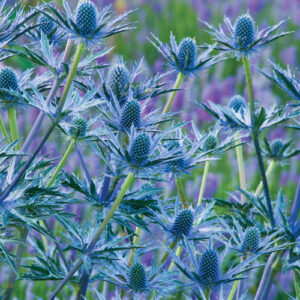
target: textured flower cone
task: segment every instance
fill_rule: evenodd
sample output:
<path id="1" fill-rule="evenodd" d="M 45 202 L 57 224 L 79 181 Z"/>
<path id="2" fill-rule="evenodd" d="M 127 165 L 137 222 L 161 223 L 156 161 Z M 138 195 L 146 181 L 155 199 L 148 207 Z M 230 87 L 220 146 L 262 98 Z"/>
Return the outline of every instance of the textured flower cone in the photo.
<path id="1" fill-rule="evenodd" d="M 15 72 L 9 68 L 3 68 L 0 72 L 0 88 L 2 89 L 6 89 L 10 90 L 17 91 L 18 87 L 18 81 Z M 7 100 L 14 100 L 14 96 L 10 95 L 9 93 L 3 92 L 1 90 L 0 95 Z"/>
<path id="2" fill-rule="evenodd" d="M 119 64 L 110 68 L 109 72 L 108 72 L 106 84 L 111 90 L 117 98 L 119 100 L 120 104 L 124 104 L 126 100 L 127 96 L 128 87 L 130 83 L 130 74 L 128 70 L 125 65 L 121 64 Z"/>
<path id="3" fill-rule="evenodd" d="M 283 143 L 281 139 L 276 139 L 276 140 L 272 142 L 270 146 L 272 153 L 273 156 L 278 156 L 283 146 Z"/>
<path id="4" fill-rule="evenodd" d="M 177 216 L 173 225 L 171 229 L 171 231 L 175 236 L 179 237 L 183 235 L 188 236 L 191 230 L 192 230 L 193 224 L 194 219 L 191 210 L 182 210 Z"/>
<path id="5" fill-rule="evenodd" d="M 70 128 L 69 129 L 69 133 L 72 137 L 77 138 L 82 138 L 86 135 L 87 129 L 87 121 L 82 118 L 75 118 L 72 122 L 72 124 Z"/>
<path id="6" fill-rule="evenodd" d="M 212 150 L 212 149 L 216 148 L 218 142 L 217 141 L 216 137 L 215 137 L 212 135 L 208 135 L 204 142 L 203 146 L 203 150 L 206 151 Z"/>
<path id="7" fill-rule="evenodd" d="M 245 234 L 243 242 L 241 247 L 241 251 L 244 252 L 248 252 L 253 253 L 257 251 L 259 247 L 261 239 L 259 229 L 256 227 L 250 227 L 252 228 L 247 228 Z"/>
<path id="8" fill-rule="evenodd" d="M 129 130 L 132 125 L 133 124 L 137 129 L 140 125 L 141 117 L 141 109 L 139 104 L 138 101 L 134 100 L 128 100 L 123 107 L 121 118 L 121 125 L 125 128 Z"/>
<path id="9" fill-rule="evenodd" d="M 139 263 L 135 263 L 130 269 L 129 274 L 129 283 L 132 288 L 137 291 L 141 291 L 141 290 L 145 289 L 147 283 L 147 279 L 145 270 L 143 265 Z"/>
<path id="10" fill-rule="evenodd" d="M 39 29 L 44 32 L 44 34 L 48 36 L 54 28 L 55 24 L 54 21 L 47 16 L 45 15 L 41 15 L 38 20 L 39 25 Z"/>
<path id="11" fill-rule="evenodd" d="M 243 112 L 246 107 L 245 101 L 243 97 L 239 95 L 234 95 L 230 100 L 229 104 L 229 108 L 233 109 L 236 113 L 239 112 L 243 113 Z"/>
<path id="12" fill-rule="evenodd" d="M 220 268 L 218 255 L 216 251 L 212 249 L 208 249 L 204 251 L 199 260 L 199 277 L 201 281 L 204 285 L 210 285 L 214 283 L 218 280 L 220 272 Z"/>
<path id="13" fill-rule="evenodd" d="M 178 64 L 181 69 L 190 68 L 194 67 L 197 52 L 195 40 L 194 40 L 190 38 L 186 38 L 182 40 L 179 46 L 178 55 Z"/>
<path id="14" fill-rule="evenodd" d="M 147 161 L 149 157 L 151 145 L 151 141 L 149 135 L 145 133 L 142 133 L 136 137 L 131 146 L 130 151 L 130 157 L 132 162 L 137 164 L 139 165 Z"/>
<path id="15" fill-rule="evenodd" d="M 177 168 L 181 169 L 184 168 L 184 163 L 185 163 L 183 158 L 181 158 L 168 162 L 168 167 L 172 169 L 173 168 Z M 171 151 L 180 147 L 180 145 L 178 141 L 169 141 L 166 146 L 166 148 L 169 150 L 167 151 Z M 177 151 L 179 152 L 175 152 L 174 155 L 182 155 L 182 151 Z"/>
<path id="16" fill-rule="evenodd" d="M 97 25 L 97 11 L 93 3 L 89 2 L 90 1 L 86 1 L 82 3 L 81 3 L 78 7 L 76 15 L 76 24 L 80 33 L 83 37 L 87 37 L 91 35 L 96 29 Z"/>
<path id="17" fill-rule="evenodd" d="M 234 26 L 234 37 L 236 46 L 243 49 L 246 49 L 254 42 L 255 38 L 255 28 L 253 19 L 248 15 L 243 15 L 238 18 Z"/>

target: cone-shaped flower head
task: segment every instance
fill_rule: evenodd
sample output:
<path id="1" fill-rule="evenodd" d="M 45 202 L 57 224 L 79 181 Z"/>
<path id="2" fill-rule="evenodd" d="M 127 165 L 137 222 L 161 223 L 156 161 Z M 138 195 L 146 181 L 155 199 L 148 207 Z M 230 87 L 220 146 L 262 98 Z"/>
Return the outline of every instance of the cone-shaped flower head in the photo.
<path id="1" fill-rule="evenodd" d="M 194 219 L 192 211 L 188 209 L 180 212 L 177 216 L 173 225 L 171 229 L 171 231 L 176 237 L 180 237 L 183 235 L 188 236 L 193 226 L 193 223 Z"/>
<path id="2" fill-rule="evenodd" d="M 220 267 L 218 255 L 216 251 L 212 249 L 206 249 L 200 257 L 199 262 L 199 277 L 201 281 L 204 285 L 211 285 L 215 283 L 218 280 L 220 272 Z"/>
<path id="3" fill-rule="evenodd" d="M 107 88 L 108 86 L 117 98 L 119 100 L 120 104 L 124 104 L 125 100 L 126 102 L 128 88 L 130 83 L 130 73 L 129 71 L 124 64 L 118 64 L 116 65 L 111 67 L 108 73 L 106 82 Z"/>
<path id="4" fill-rule="evenodd" d="M 146 272 L 144 266 L 140 263 L 136 263 L 130 268 L 129 273 L 129 283 L 132 288 L 137 291 L 141 291 L 145 289 L 147 283 L 147 279 Z"/>
<path id="5" fill-rule="evenodd" d="M 197 55 L 197 50 L 195 40 L 190 38 L 186 38 L 181 41 L 181 42 L 179 46 L 178 55 L 178 63 L 179 67 L 183 69 L 195 67 L 194 66 Z"/>
<path id="6" fill-rule="evenodd" d="M 69 133 L 72 137 L 77 138 L 81 138 L 85 137 L 87 130 L 87 121 L 80 117 L 76 118 L 75 117 L 72 121 L 71 127 L 69 129 Z"/>
<path id="7" fill-rule="evenodd" d="M 241 15 L 236 21 L 234 27 L 234 38 L 236 46 L 237 47 L 242 49 L 246 49 L 254 42 L 255 38 L 255 27 L 253 19 L 248 15 Z"/>
<path id="8" fill-rule="evenodd" d="M 0 72 L 0 88 L 3 89 L 11 90 L 16 91 L 18 90 L 18 81 L 15 73 L 12 69 L 8 68 L 2 68 Z M 1 90 L 0 95 L 7 100 L 13 100 L 14 98 L 15 97 L 5 92 L 2 92 Z"/>
<path id="9" fill-rule="evenodd" d="M 229 108 L 233 109 L 236 113 L 239 112 L 242 114 L 243 114 L 244 110 L 246 107 L 245 101 L 243 97 L 239 95 L 234 95 L 230 100 L 229 104 Z"/>
<path id="10" fill-rule="evenodd" d="M 178 159 L 168 162 L 168 169 L 169 167 L 172 171 L 173 168 L 178 169 L 183 169 L 184 167 L 185 162 L 183 158 L 178 158 Z M 166 145 L 166 149 L 167 147 L 168 151 L 172 151 L 180 147 L 180 145 L 178 141 L 174 140 L 175 141 L 169 141 Z M 178 152 L 174 152 L 174 155 L 182 155 L 182 151 L 179 150 Z"/>
<path id="11" fill-rule="evenodd" d="M 281 139 L 277 139 L 273 141 L 270 146 L 272 153 L 272 155 L 276 157 L 277 156 L 278 156 L 280 152 L 284 145 L 282 140 Z"/>
<path id="12" fill-rule="evenodd" d="M 211 135 L 208 135 L 203 144 L 203 150 L 206 151 L 212 150 L 217 147 L 218 142 L 215 136 Z"/>
<path id="13" fill-rule="evenodd" d="M 76 16 L 76 24 L 78 28 L 80 33 L 83 37 L 87 37 L 91 35 L 95 30 L 97 26 L 97 11 L 95 5 L 89 1 L 85 1 L 80 3 L 77 9 Z"/>
<path id="14" fill-rule="evenodd" d="M 129 153 L 131 161 L 135 164 L 140 165 L 144 163 L 148 160 L 151 148 L 151 141 L 149 135 L 146 133 L 140 133 L 135 139 L 132 144 L 130 148 L 130 153 Z"/>
<path id="15" fill-rule="evenodd" d="M 245 232 L 244 239 L 242 243 L 241 250 L 243 252 L 247 252 L 254 253 L 258 250 L 260 243 L 261 240 L 260 233 L 259 229 L 256 227 L 250 227 L 252 228 L 247 228 Z"/>
<path id="16" fill-rule="evenodd" d="M 121 118 L 121 124 L 124 128 L 129 129 L 132 125 L 133 124 L 137 129 L 140 125 L 141 117 L 141 109 L 138 101 L 134 100 L 128 100 L 123 107 Z"/>
<path id="17" fill-rule="evenodd" d="M 55 24 L 54 21 L 47 16 L 43 14 L 39 16 L 38 22 L 40 25 L 39 24 L 39 29 L 44 32 L 45 35 L 48 36 L 54 28 Z"/>

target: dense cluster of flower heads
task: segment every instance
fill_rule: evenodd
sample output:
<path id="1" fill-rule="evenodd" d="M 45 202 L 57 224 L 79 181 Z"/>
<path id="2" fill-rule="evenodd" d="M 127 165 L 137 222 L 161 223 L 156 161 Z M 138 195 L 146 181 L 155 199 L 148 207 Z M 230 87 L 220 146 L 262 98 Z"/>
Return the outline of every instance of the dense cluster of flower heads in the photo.
<path id="1" fill-rule="evenodd" d="M 67 1 L 63 0 L 62 9 L 51 3 L 36 7 L 25 15 L 19 3 L 9 10 L 4 10 L 5 0 L 0 5 L 0 33 L 0 60 L 16 56 L 30 60 L 35 67 L 22 73 L 4 66 L 0 71 L 0 105 L 8 115 L 10 133 L 0 117 L 0 129 L 5 139 L 0 142 L 0 261 L 8 267 L 10 273 L 3 291 L 4 299 L 12 299 L 17 278 L 46 283 L 43 295 L 36 293 L 37 298 L 46 297 L 52 300 L 63 290 L 68 298 L 86 299 L 87 292 L 95 299 L 145 299 L 167 299 L 172 295 L 193 299 L 209 299 L 213 292 L 219 299 L 239 297 L 248 292 L 239 282 L 261 269 L 265 270 L 254 299 L 264 299 L 263 286 L 270 280 L 275 262 L 284 257 L 284 267 L 295 271 L 295 283 L 299 282 L 300 221 L 298 215 L 300 204 L 299 190 L 292 205 L 286 205 L 281 189 L 276 199 L 271 199 L 268 187 L 268 176 L 274 165 L 300 154 L 290 141 L 264 139 L 264 147 L 259 144 L 263 131 L 286 122 L 290 128 L 300 128 L 295 118 L 300 113 L 298 104 L 285 106 L 275 105 L 267 110 L 254 101 L 248 57 L 262 47 L 289 33 L 274 33 L 284 22 L 259 31 L 249 13 L 238 17 L 233 25 L 227 16 L 225 22 L 229 31 L 206 24 L 215 44 L 198 46 L 195 39 L 186 36 L 178 45 L 172 32 L 169 44 L 164 44 L 153 34 L 150 41 L 163 56 L 168 69 L 167 73 L 144 77 L 142 60 L 131 67 L 121 57 L 109 65 L 97 61 L 112 50 L 105 48 L 104 38 L 135 28 L 127 19 L 132 10 L 116 17 L 111 6 L 99 8 L 90 1 L 80 1 L 73 11 Z M 183 80 L 190 75 L 201 76 L 201 72 L 232 56 L 243 59 L 249 92 L 248 103 L 242 95 L 232 95 L 227 106 L 204 101 L 194 103 L 210 113 L 218 121 L 204 132 L 194 121 L 182 122 L 179 114 L 171 111 L 173 100 Z M 204 190 L 210 166 L 232 148 L 236 149 L 240 184 L 237 190 L 225 199 L 205 197 Z M 243 146 L 248 142 L 246 138 L 254 142 L 262 182 L 254 192 L 243 181 Z M 291 72 L 271 63 L 272 73 L 258 70 L 299 102 L 299 81 Z M 69 143 L 59 162 L 49 156 L 38 154 L 54 131 Z M 27 136 L 19 136 L 17 118 L 20 104 L 40 110 Z M 187 180 L 203 169 L 198 196 L 187 196 Z M 85 161 L 84 151 L 93 152 L 98 170 L 97 177 L 90 176 L 90 164 Z M 64 167 L 73 151 L 81 165 L 76 170 L 68 171 Z M 159 107 L 153 110 L 153 97 L 166 96 L 165 108 Z M 35 142 L 46 116 L 48 126 L 42 138 Z M 171 78 L 173 74 L 178 76 L 173 88 L 169 88 L 165 78 Z M 79 207 L 77 216 L 67 210 L 70 206 Z M 270 162 L 269 171 L 265 172 L 263 157 Z M 82 207 L 87 207 L 89 220 L 85 220 Z M 43 74 L 38 75 L 33 71 L 41 65 Z M 9 244 L 16 244 L 16 253 L 9 248 Z M 22 261 L 24 250 L 30 258 Z M 12 41 L 17 42 L 18 48 L 10 47 Z M 214 50 L 225 52 L 214 56 Z M 55 290 L 47 284 L 54 281 Z M 176 184 L 176 192 L 170 190 Z M 266 268 L 261 264 L 267 260 Z"/>

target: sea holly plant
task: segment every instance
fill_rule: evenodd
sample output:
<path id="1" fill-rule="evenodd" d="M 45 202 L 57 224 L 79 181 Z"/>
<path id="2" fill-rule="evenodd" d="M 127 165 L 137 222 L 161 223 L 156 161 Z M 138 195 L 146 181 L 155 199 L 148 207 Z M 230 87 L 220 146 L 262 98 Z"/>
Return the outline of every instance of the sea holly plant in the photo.
<path id="1" fill-rule="evenodd" d="M 21 0 L 10 7 L 6 1 L 0 3 L 0 96 L 1 117 L 0 122 L 0 299 L 6 299 L 113 299 L 240 299 L 247 297 L 258 300 L 267 298 L 277 276 L 294 275 L 294 288 L 287 291 L 293 298 L 299 298 L 300 180 L 294 194 L 294 181 L 289 179 L 287 184 L 282 184 L 290 168 L 292 175 L 297 172 L 297 136 L 299 109 L 299 82 L 296 71 L 271 63 L 272 72 L 266 71 L 264 62 L 254 72 L 259 71 L 284 91 L 285 98 L 278 97 L 268 105 L 263 105 L 251 73 L 250 59 L 267 45 L 289 33 L 279 31 L 284 22 L 259 30 L 249 13 L 243 14 L 233 22 L 226 18 L 227 30 L 208 25 L 208 32 L 215 38 L 212 45 L 197 43 L 191 32 L 177 30 L 174 21 L 181 20 L 180 28 L 184 29 L 185 21 L 181 14 L 169 24 L 176 34 L 171 34 L 169 44 L 163 43 L 153 35 L 145 48 L 141 37 L 150 35 L 151 29 L 139 35 L 138 46 L 132 56 L 130 39 L 136 38 L 135 25 L 144 30 L 140 22 L 132 23 L 139 15 L 118 5 L 105 7 L 88 0 L 64 1 L 60 4 L 49 2 L 26 10 Z M 212 78 L 219 84 L 230 68 L 220 69 L 224 60 L 229 66 L 231 58 L 242 60 L 246 84 L 237 84 L 237 91 L 220 93 L 220 101 L 206 99 L 198 93 L 210 87 Z M 154 46 L 164 56 L 154 65 L 149 62 L 149 55 L 138 51 Z M 184 114 L 172 104 L 184 77 L 186 90 L 179 101 Z M 285 137 L 271 138 L 271 129 L 280 127 L 290 131 Z M 200 39 L 208 37 L 197 27 Z M 204 110 L 214 117 L 208 123 Z M 175 74 L 177 78 L 173 86 L 169 79 Z M 108 39 L 117 34 L 122 34 L 124 38 Z M 237 157 L 237 165 L 232 158 L 234 150 Z M 174 35 L 184 37 L 177 43 Z M 127 47 L 120 47 L 125 38 Z M 284 168 L 274 167 L 284 163 Z"/>

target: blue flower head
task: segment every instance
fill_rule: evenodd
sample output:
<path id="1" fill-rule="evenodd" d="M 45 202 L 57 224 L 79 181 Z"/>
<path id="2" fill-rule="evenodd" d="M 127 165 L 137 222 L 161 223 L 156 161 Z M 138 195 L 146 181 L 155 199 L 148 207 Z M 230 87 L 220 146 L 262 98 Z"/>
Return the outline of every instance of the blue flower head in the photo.
<path id="1" fill-rule="evenodd" d="M 279 38 L 291 33 L 289 32 L 276 33 L 277 29 L 286 21 L 282 21 L 275 25 L 259 30 L 255 26 L 255 24 L 251 16 L 248 13 L 238 17 L 234 25 L 228 17 L 224 17 L 224 22 L 227 28 L 224 30 L 221 25 L 219 27 L 215 27 L 205 22 L 204 23 L 208 28 L 208 33 L 213 36 L 217 44 L 214 48 L 219 51 L 231 53 L 234 57 L 240 58 L 244 56 L 249 56 L 254 53 L 256 53 L 264 46 L 274 41 Z M 203 48 L 207 48 L 212 47 L 209 45 L 204 45 Z"/>
<path id="2" fill-rule="evenodd" d="M 137 262 L 130 268 L 129 273 L 129 284 L 132 288 L 133 290 L 138 291 L 142 291 L 146 288 L 147 282 L 147 277 L 146 272 L 144 267 L 141 263 Z"/>
<path id="3" fill-rule="evenodd" d="M 261 240 L 260 232 L 258 228 L 256 227 L 252 227 L 246 229 L 244 237 L 241 248 L 241 252 L 255 253 L 259 248 Z"/>
<path id="4" fill-rule="evenodd" d="M 120 105 L 123 105 L 127 99 L 128 95 L 128 91 L 130 83 L 130 75 L 129 71 L 124 64 L 118 64 L 111 67 L 108 72 L 106 82 L 106 88 L 108 88 L 114 95 L 118 100 L 120 103 Z"/>
<path id="5" fill-rule="evenodd" d="M 74 138 L 82 138 L 86 136 L 87 130 L 87 121 L 84 119 L 80 117 L 76 118 L 75 117 L 72 121 L 72 123 L 69 129 L 69 134 Z"/>
<path id="6" fill-rule="evenodd" d="M 183 157 L 179 157 L 178 159 L 168 162 L 167 167 L 167 171 L 175 172 L 179 170 L 183 170 L 185 167 L 185 161 Z M 180 151 L 180 144 L 177 140 L 167 141 L 166 146 L 167 150 L 170 151 L 174 152 L 174 154 L 179 156 L 183 156 L 183 153 L 181 149 Z M 177 149 L 178 151 L 175 150 Z"/>
<path id="7" fill-rule="evenodd" d="M 47 16 L 43 14 L 41 15 L 40 16 L 38 20 L 39 25 L 40 24 L 38 28 L 39 28 L 39 30 L 43 31 L 46 36 L 47 36 L 51 33 L 55 26 L 55 25 L 54 21 Z"/>
<path id="8" fill-rule="evenodd" d="M 141 133 L 134 139 L 132 145 L 131 145 L 129 154 L 131 160 L 134 164 L 141 165 L 147 162 L 148 160 L 151 148 L 151 140 L 148 134 L 146 133 Z"/>
<path id="9" fill-rule="evenodd" d="M 124 105 L 122 111 L 121 120 L 121 124 L 124 128 L 129 129 L 133 124 L 137 129 L 140 125 L 141 121 L 141 110 L 139 102 L 133 99 L 134 100 L 128 100 Z"/>
<path id="10" fill-rule="evenodd" d="M 204 151 L 208 151 L 212 150 L 216 148 L 218 144 L 217 138 L 211 134 L 207 136 L 203 144 L 202 149 Z"/>
<path id="11" fill-rule="evenodd" d="M 240 95 L 236 95 L 231 98 L 228 106 L 233 110 L 237 113 L 240 112 L 242 115 L 246 108 L 246 104 L 244 98 Z"/>
<path id="12" fill-rule="evenodd" d="M 202 254 L 200 257 L 199 262 L 198 272 L 200 281 L 203 285 L 208 286 L 213 285 L 218 281 L 220 273 L 220 267 L 219 258 L 217 252 L 213 249 L 206 249 Z"/>
<path id="13" fill-rule="evenodd" d="M 195 40 L 188 37 L 188 38 L 183 39 L 180 43 L 178 53 L 178 65 L 182 70 L 187 69 L 192 69 L 194 66 L 196 58 L 197 53 L 197 49 L 196 45 Z"/>
<path id="14" fill-rule="evenodd" d="M 170 231 L 176 236 L 180 237 L 183 236 L 183 235 L 188 236 L 192 229 L 193 225 L 194 218 L 193 214 L 191 210 L 187 209 L 188 210 L 183 210 L 178 214 L 172 227 Z"/>
<path id="15" fill-rule="evenodd" d="M 85 37 L 87 37 L 91 35 L 95 30 L 97 26 L 97 10 L 95 6 L 92 2 L 88 1 L 83 1 L 85 2 L 80 3 L 77 9 L 76 16 L 76 24 L 81 35 Z"/>
<path id="16" fill-rule="evenodd" d="M 4 89 L 8 90 L 17 91 L 18 89 L 18 81 L 17 77 L 15 73 L 12 69 L 6 67 L 0 70 L 0 89 Z M 14 96 L 6 92 L 1 90 L 0 94 L 5 100 L 10 101 L 14 100 L 15 98 Z"/>
<path id="17" fill-rule="evenodd" d="M 277 139 L 273 141 L 270 146 L 272 154 L 275 157 L 277 157 L 281 151 L 284 145 L 283 141 L 281 139 Z"/>
<path id="18" fill-rule="evenodd" d="M 234 27 L 234 35 L 235 45 L 236 47 L 241 49 L 242 50 L 247 50 L 252 43 L 254 42 L 255 38 L 255 27 L 254 22 L 251 16 L 247 14 L 239 17 L 236 21 Z"/>

